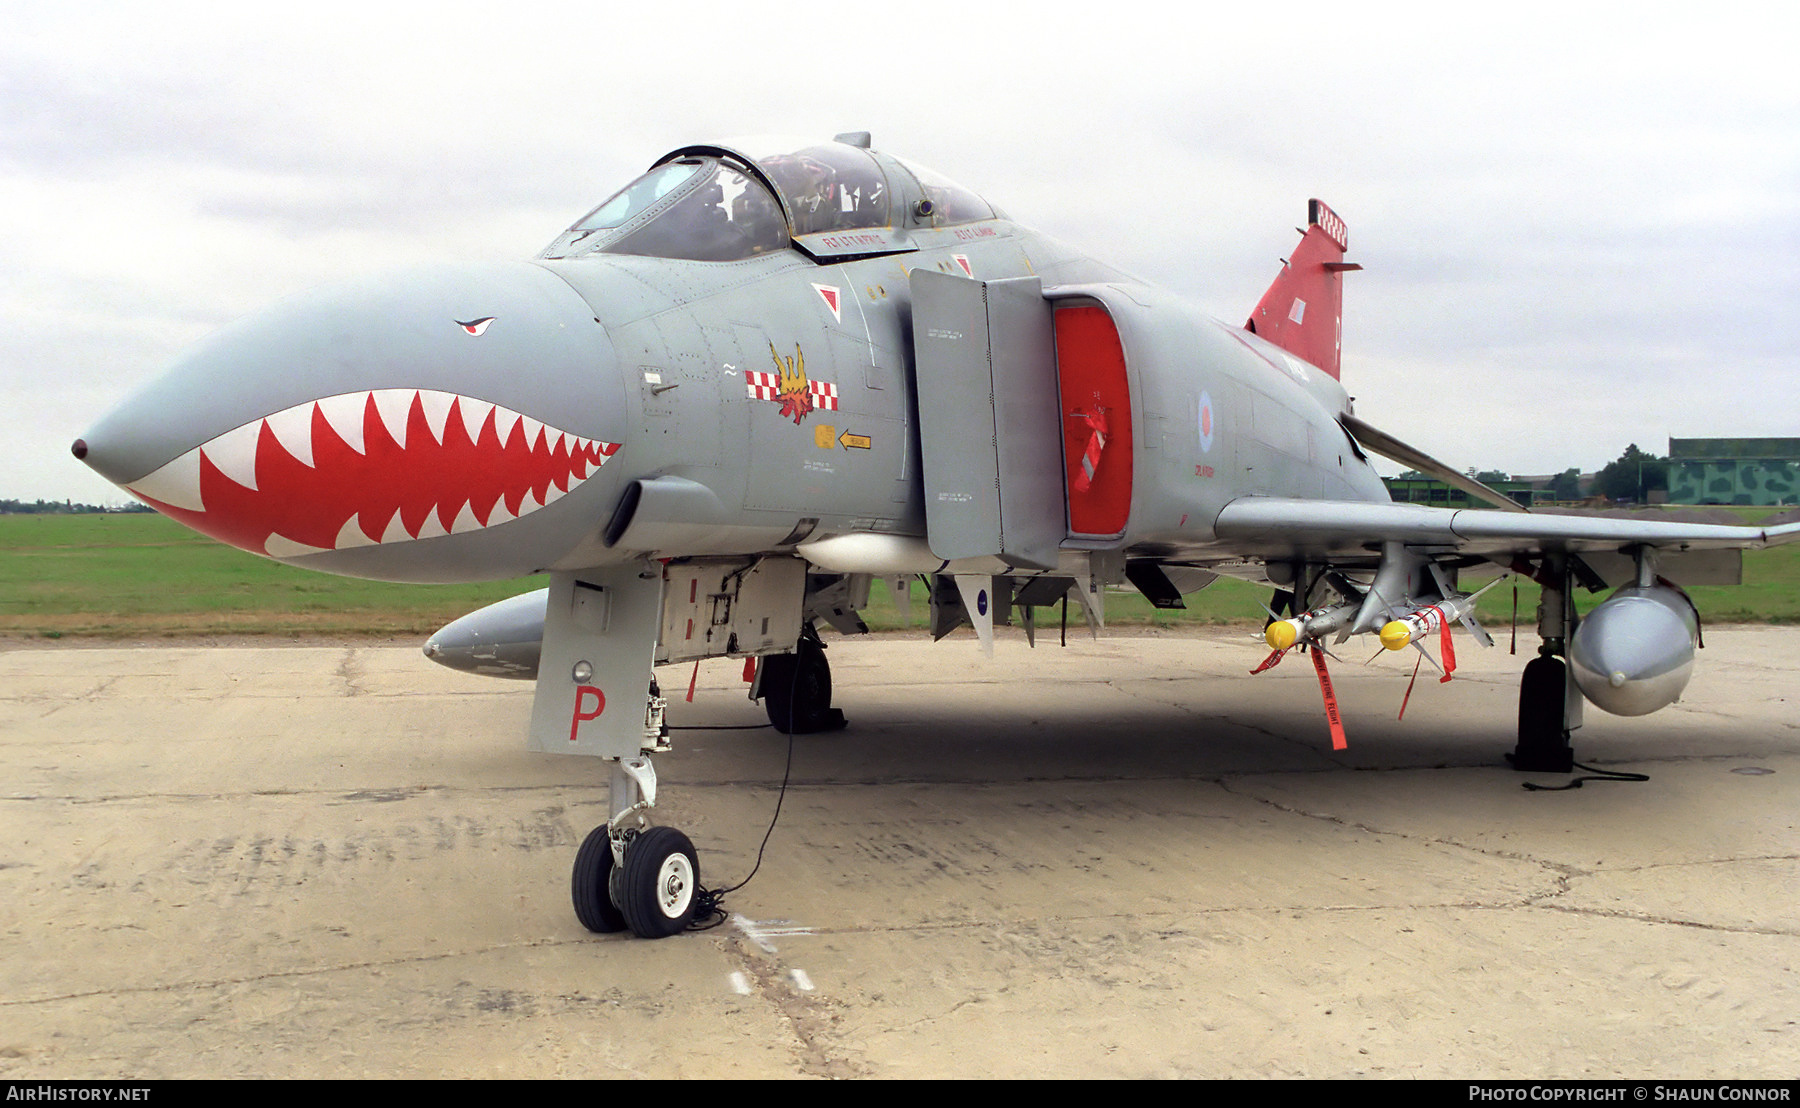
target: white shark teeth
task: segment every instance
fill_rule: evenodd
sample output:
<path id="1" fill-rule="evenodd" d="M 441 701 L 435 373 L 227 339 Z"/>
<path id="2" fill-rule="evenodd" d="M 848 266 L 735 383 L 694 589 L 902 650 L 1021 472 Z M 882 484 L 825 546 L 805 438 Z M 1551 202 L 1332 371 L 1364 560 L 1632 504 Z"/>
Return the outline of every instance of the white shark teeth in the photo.
<path id="1" fill-rule="evenodd" d="M 376 541 L 369 538 L 362 530 L 359 515 L 352 515 L 345 523 L 334 540 L 334 549 L 341 550 L 364 546 L 375 545 Z"/>
<path id="2" fill-rule="evenodd" d="M 458 406 L 468 438 L 472 442 L 478 441 L 482 427 L 491 412 L 495 410 L 495 404 L 466 397 L 459 397 Z"/>
<path id="3" fill-rule="evenodd" d="M 496 405 L 493 410 L 495 421 L 495 428 L 499 443 L 503 446 L 508 443 L 513 429 L 523 417 L 518 413 Z"/>
<path id="4" fill-rule="evenodd" d="M 396 510 L 383 532 L 380 541 L 383 544 L 409 540 L 414 537 L 404 526 L 401 512 Z"/>
<path id="5" fill-rule="evenodd" d="M 408 418 L 413 399 L 418 395 L 417 390 L 402 389 L 373 390 L 369 395 L 373 400 L 378 414 L 395 444 L 405 449 Z"/>
<path id="6" fill-rule="evenodd" d="M 269 557 L 278 559 L 295 557 L 325 552 L 324 548 L 316 547 L 294 541 L 276 533 L 269 536 L 264 543 L 265 551 Z"/>
<path id="7" fill-rule="evenodd" d="M 414 537 L 418 539 L 422 539 L 449 534 L 442 524 L 438 508 L 435 504 L 426 515 L 417 533 Z"/>
<path id="8" fill-rule="evenodd" d="M 317 401 L 317 407 L 338 437 L 358 454 L 366 453 L 363 432 L 367 393 L 351 393 L 324 398 Z"/>
<path id="9" fill-rule="evenodd" d="M 417 395 L 429 430 L 439 444 L 443 443 L 450 408 L 457 399 L 455 395 L 435 390 L 420 390 Z"/>
<path id="10" fill-rule="evenodd" d="M 258 445 L 264 420 L 257 420 L 215 438 L 202 446 L 201 450 L 205 457 L 227 477 L 245 489 L 256 490 L 256 469 Z"/>
<path id="11" fill-rule="evenodd" d="M 178 508 L 195 512 L 205 511 L 200 489 L 200 449 L 196 448 L 185 453 L 143 478 L 126 486 L 132 493 Z"/>
<path id="12" fill-rule="evenodd" d="M 292 457 L 309 467 L 313 466 L 312 424 L 316 403 L 308 402 L 271 415 L 265 421 L 279 443 Z"/>
<path id="13" fill-rule="evenodd" d="M 508 449 L 516 429 L 522 445 L 549 469 L 560 450 L 569 472 L 545 479 L 541 496 L 532 485 L 517 494 L 518 512 L 509 511 L 504 495 L 493 504 L 484 524 L 465 498 L 447 527 L 441 513 L 445 504 L 433 505 L 414 532 L 407 528 L 398 509 L 382 519 L 378 538 L 370 538 L 359 513 L 344 520 L 330 548 L 314 547 L 274 532 L 264 543 L 270 556 L 280 558 L 471 532 L 511 521 L 561 498 L 592 476 L 617 448 L 557 428 L 490 402 L 438 390 L 392 388 L 340 394 L 297 404 L 224 433 L 179 456 L 125 488 L 136 496 L 173 508 L 198 513 L 207 511 L 201 487 L 203 458 L 225 477 L 245 489 L 258 492 L 257 473 L 264 427 L 285 454 L 308 469 L 319 469 L 318 449 L 326 434 L 322 427 L 315 442 L 314 428 L 320 416 L 336 438 L 358 454 L 368 454 L 365 430 L 371 403 L 386 433 L 404 451 L 412 407 L 417 402 L 435 444 L 443 447 L 454 407 L 471 444 L 481 441 L 483 428 L 492 419 L 499 449 Z M 286 459 L 271 456 L 270 465 L 286 466 Z"/>
<path id="14" fill-rule="evenodd" d="M 528 448 L 544 430 L 546 448 L 553 453 L 558 441 L 565 441 L 571 454 L 593 441 L 554 428 L 493 403 L 438 390 L 383 389 L 332 396 L 294 406 L 267 417 L 265 421 L 289 454 L 307 466 L 315 466 L 312 430 L 314 409 L 322 413 L 338 437 L 358 453 L 366 453 L 365 414 L 371 398 L 384 428 L 398 447 L 405 448 L 411 409 L 416 399 L 435 442 L 443 444 L 451 407 L 456 407 L 470 442 L 478 441 L 484 424 L 493 412 L 498 440 L 504 447 L 515 426 L 522 426 Z M 230 434 L 249 434 L 248 426 Z"/>
<path id="15" fill-rule="evenodd" d="M 482 525 L 475 515 L 471 502 L 465 502 L 452 522 L 450 533 L 459 534 L 482 529 Z"/>

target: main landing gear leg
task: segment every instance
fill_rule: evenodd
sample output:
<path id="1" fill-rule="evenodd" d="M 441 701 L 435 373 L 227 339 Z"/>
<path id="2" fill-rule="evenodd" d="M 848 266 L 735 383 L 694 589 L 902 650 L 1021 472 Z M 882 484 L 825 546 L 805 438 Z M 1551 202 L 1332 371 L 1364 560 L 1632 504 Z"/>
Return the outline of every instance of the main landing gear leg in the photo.
<path id="1" fill-rule="evenodd" d="M 1507 757 L 1514 769 L 1524 772 L 1571 772 L 1575 762 L 1569 734 L 1582 725 L 1582 698 L 1569 676 L 1564 656 L 1576 622 L 1571 589 L 1571 574 L 1565 556 L 1551 555 L 1544 568 L 1542 598 L 1539 610 L 1540 655 L 1526 665 L 1520 688 L 1517 747 Z"/>

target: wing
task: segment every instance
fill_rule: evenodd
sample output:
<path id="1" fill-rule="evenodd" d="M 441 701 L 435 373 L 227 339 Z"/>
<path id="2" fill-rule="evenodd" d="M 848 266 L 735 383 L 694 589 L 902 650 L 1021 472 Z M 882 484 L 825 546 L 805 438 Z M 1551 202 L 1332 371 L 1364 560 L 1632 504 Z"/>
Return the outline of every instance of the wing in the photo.
<path id="1" fill-rule="evenodd" d="M 1504 565 L 1523 557 L 1552 552 L 1576 553 L 1611 585 L 1628 576 L 1635 548 L 1652 547 L 1673 578 L 1681 579 L 1677 566 L 1685 562 L 1692 571 L 1684 583 L 1736 583 L 1717 580 L 1727 562 L 1735 579 L 1735 552 L 1800 540 L 1800 522 L 1770 528 L 1636 520 L 1597 516 L 1501 512 L 1389 503 L 1250 497 L 1235 499 L 1222 510 L 1213 528 L 1219 542 L 1241 555 L 1273 561 L 1307 561 L 1340 565 L 1378 562 L 1383 542 L 1400 542 L 1425 554 L 1463 555 Z"/>

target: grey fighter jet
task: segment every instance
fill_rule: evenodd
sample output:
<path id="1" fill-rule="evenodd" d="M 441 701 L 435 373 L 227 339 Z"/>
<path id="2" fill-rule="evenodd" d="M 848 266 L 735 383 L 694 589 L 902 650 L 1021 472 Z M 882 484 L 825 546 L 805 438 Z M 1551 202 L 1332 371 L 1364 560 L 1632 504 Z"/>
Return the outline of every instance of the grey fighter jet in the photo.
<path id="1" fill-rule="evenodd" d="M 1011 220 L 980 196 L 853 133 L 824 142 L 749 141 L 675 149 L 526 262 L 442 267 L 316 292 L 225 328 L 77 440 L 76 456 L 153 507 L 219 540 L 298 567 L 394 581 L 452 582 L 549 573 L 550 587 L 469 615 L 433 637 L 426 652 L 447 665 L 537 680 L 529 743 L 535 748 L 609 760 L 612 816 L 579 850 L 572 883 L 576 913 L 587 928 L 656 937 L 683 930 L 696 910 L 700 867 L 688 837 L 647 818 L 658 794 L 652 755 L 669 747 L 653 664 L 721 656 L 757 658 L 754 688 L 775 728 L 791 733 L 840 727 L 818 624 L 857 632 L 872 578 L 926 578 L 936 635 L 969 623 L 990 649 L 996 623 L 1033 628 L 1036 610 L 1068 599 L 1098 628 L 1107 587 L 1129 584 L 1163 607 L 1226 573 L 1275 586 L 1264 668 L 1297 647 L 1311 656 L 1341 745 L 1325 663 L 1329 643 L 1368 633 L 1453 668 L 1452 625 L 1480 636 L 1462 580 L 1510 570 L 1542 583 L 1542 654 L 1524 668 L 1516 765 L 1567 771 L 1584 700 L 1628 716 L 1660 709 L 1681 693 L 1692 667 L 1698 618 L 1678 584 L 1736 581 L 1741 549 L 1794 539 L 1800 526 L 1761 529 L 1535 515 L 1357 418 L 1338 374 L 1346 224 L 1316 199 L 1299 243 L 1245 323 L 1227 323 Z M 1369 461 L 1372 452 L 1440 476 L 1501 510 L 1446 510 L 1392 503 Z M 1578 622 L 1573 588 L 1618 590 Z"/>

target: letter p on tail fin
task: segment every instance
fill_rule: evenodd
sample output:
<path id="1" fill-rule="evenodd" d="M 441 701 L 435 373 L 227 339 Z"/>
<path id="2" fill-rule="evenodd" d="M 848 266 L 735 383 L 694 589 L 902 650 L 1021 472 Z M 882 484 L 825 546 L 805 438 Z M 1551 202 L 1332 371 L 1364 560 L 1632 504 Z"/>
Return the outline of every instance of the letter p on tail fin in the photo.
<path id="1" fill-rule="evenodd" d="M 1319 199 L 1309 200 L 1309 221 L 1299 244 L 1251 314 L 1245 328 L 1276 346 L 1319 367 L 1335 379 L 1340 377 L 1342 272 L 1361 269 L 1360 265 L 1343 261 L 1347 246 L 1347 227 L 1341 218 Z"/>

